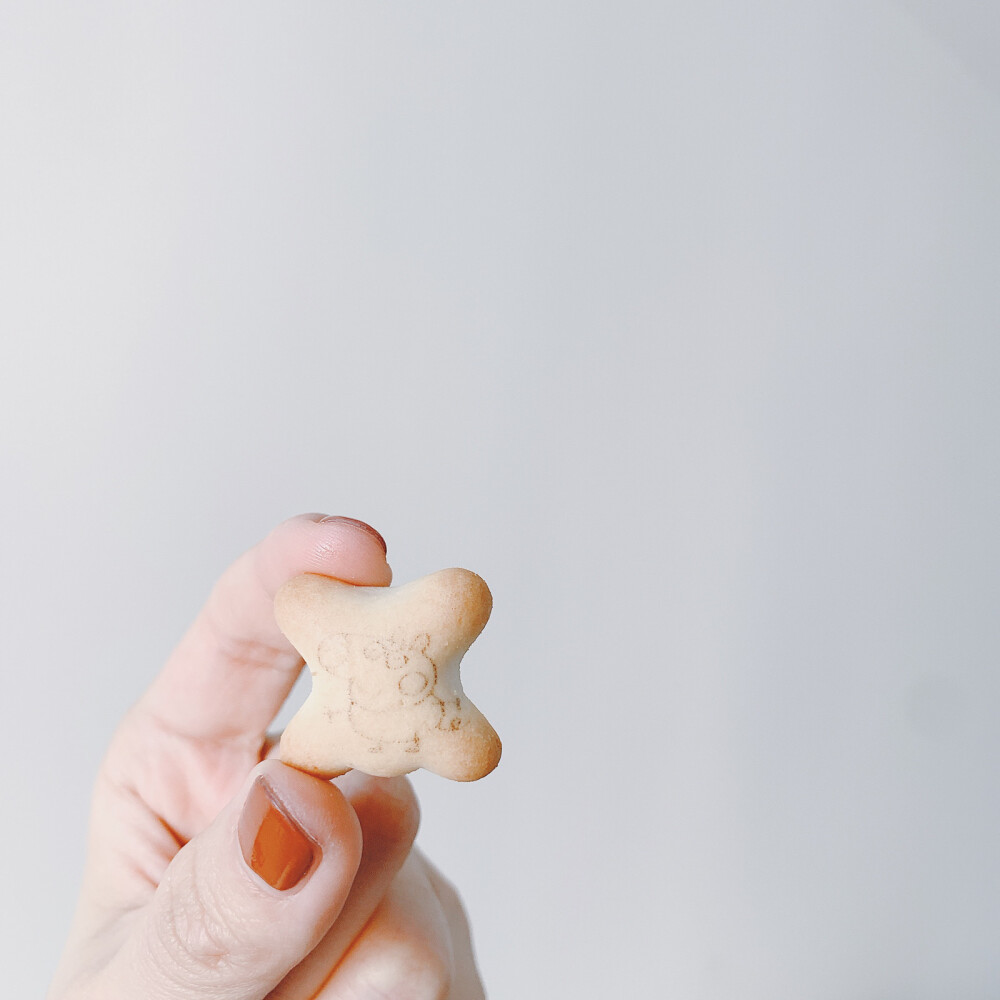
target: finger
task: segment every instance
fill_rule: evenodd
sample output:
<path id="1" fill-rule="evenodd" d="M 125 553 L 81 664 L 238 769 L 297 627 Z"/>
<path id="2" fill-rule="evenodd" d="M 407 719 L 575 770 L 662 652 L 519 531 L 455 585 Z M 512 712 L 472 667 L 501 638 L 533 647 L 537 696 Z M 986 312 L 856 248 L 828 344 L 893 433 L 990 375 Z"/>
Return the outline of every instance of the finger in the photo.
<path id="1" fill-rule="evenodd" d="M 211 996 L 261 1000 L 323 938 L 346 902 L 361 856 L 361 830 L 353 810 L 335 786 L 270 760 L 256 767 L 243 791 L 204 832 L 187 844 L 173 859 L 148 908 L 137 922 L 124 946 L 105 971 L 94 995 L 177 999 Z"/>
<path id="2" fill-rule="evenodd" d="M 454 887 L 421 852 L 414 851 L 419 855 L 429 882 L 440 903 L 450 931 L 454 958 L 454 975 L 451 994 L 452 1000 L 485 1000 L 485 992 L 476 962 L 474 946 L 472 941 L 470 924 L 464 906 L 458 893 Z"/>
<path id="3" fill-rule="evenodd" d="M 382 779 L 351 772 L 336 781 L 357 815 L 362 830 L 363 854 L 351 892 L 335 924 L 308 956 L 291 972 L 268 1000 L 298 1000 L 316 995 L 370 919 L 410 852 L 419 821 L 419 812 L 412 786 L 405 778 Z"/>
<path id="4" fill-rule="evenodd" d="M 272 604 L 276 589 L 293 576 L 310 571 L 360 585 L 385 586 L 392 580 L 381 536 L 363 523 L 343 518 L 325 518 L 317 514 L 297 517 L 285 522 L 229 568 L 212 591 L 207 604 L 135 710 L 141 724 L 151 719 L 175 734 L 206 742 L 243 741 L 257 746 L 294 683 L 301 666 L 301 658 L 280 632 L 274 620 Z"/>
<path id="5" fill-rule="evenodd" d="M 432 887 L 420 856 L 412 851 L 372 916 L 316 1000 L 341 1000 L 358 997 L 405 997 L 411 1000 L 441 1000 L 452 997 L 455 966 L 450 929 L 438 897 Z"/>

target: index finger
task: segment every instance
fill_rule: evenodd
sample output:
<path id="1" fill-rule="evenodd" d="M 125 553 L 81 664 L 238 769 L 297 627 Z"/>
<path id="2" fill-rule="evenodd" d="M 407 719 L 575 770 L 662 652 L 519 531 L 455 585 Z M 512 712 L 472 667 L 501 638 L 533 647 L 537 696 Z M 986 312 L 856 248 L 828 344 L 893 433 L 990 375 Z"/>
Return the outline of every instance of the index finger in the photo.
<path id="1" fill-rule="evenodd" d="M 236 561 L 217 582 L 205 606 L 137 707 L 174 733 L 199 741 L 245 742 L 259 747 L 268 727 L 290 691 L 302 666 L 302 659 L 280 631 L 274 619 L 272 604 L 275 591 L 286 581 L 301 573 L 317 573 L 357 585 L 386 586 L 392 581 L 383 539 L 372 527 L 353 519 L 310 514 L 289 519 Z"/>

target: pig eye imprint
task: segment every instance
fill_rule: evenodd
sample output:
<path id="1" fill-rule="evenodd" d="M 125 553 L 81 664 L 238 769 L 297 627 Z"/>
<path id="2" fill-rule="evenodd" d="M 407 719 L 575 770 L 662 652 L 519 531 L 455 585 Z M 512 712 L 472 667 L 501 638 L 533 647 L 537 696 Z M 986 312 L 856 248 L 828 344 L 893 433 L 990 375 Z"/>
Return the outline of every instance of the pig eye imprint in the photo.
<path id="1" fill-rule="evenodd" d="M 391 670 L 395 670 L 400 669 L 408 663 L 409 657 L 400 650 L 391 650 L 386 653 L 385 659 L 387 667 Z"/>
<path id="2" fill-rule="evenodd" d="M 429 684 L 429 679 L 427 675 L 418 671 L 414 671 L 407 674 L 402 677 L 399 682 L 399 689 L 401 693 L 409 697 L 413 697 L 420 694 L 426 690 Z"/>
<path id="3" fill-rule="evenodd" d="M 382 643 L 377 640 L 371 640 L 363 647 L 363 655 L 370 660 L 383 660 L 387 659 L 387 652 Z"/>

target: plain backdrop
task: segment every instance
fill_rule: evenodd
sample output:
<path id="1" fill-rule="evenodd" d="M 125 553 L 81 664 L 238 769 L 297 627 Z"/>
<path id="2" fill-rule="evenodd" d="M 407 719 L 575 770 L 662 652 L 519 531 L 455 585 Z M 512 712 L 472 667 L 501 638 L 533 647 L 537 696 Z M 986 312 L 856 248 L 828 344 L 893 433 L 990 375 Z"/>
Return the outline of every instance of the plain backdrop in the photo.
<path id="1" fill-rule="evenodd" d="M 983 1000 L 1000 996 L 1000 451 L 1000 13 L 988 2 L 298 2 L 66 2 L 0 1 L 0 662 L 4 727 L 1 942 L 5 997 L 43 994 L 67 930 L 81 868 L 89 785 L 116 720 L 142 692 L 223 567 L 283 518 L 308 509 L 363 517 L 385 534 L 398 583 L 453 564 L 482 573 L 495 593 L 495 616 L 463 666 L 466 687 L 505 739 L 501 768 L 472 787 L 418 774 L 423 846 L 464 892 L 492 1000 L 627 996 L 757 1000 Z"/>

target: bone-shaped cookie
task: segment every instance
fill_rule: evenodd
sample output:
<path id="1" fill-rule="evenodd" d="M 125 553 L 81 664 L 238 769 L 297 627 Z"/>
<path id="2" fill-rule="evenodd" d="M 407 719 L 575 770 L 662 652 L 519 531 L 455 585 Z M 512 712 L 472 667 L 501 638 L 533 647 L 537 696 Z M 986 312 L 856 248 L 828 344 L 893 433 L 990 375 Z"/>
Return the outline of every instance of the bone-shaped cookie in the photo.
<path id="1" fill-rule="evenodd" d="M 312 692 L 284 731 L 280 744 L 280 759 L 310 773 L 330 778 L 353 768 L 375 776 L 400 775 L 422 767 L 453 780 L 467 781 L 483 777 L 497 765 L 501 751 L 500 739 L 482 714 L 463 692 L 459 671 L 461 659 L 485 626 L 492 608 L 492 596 L 483 579 L 466 569 L 446 569 L 399 587 L 358 587 L 315 574 L 300 575 L 281 586 L 274 601 L 277 624 L 306 661 L 312 676 Z"/>

